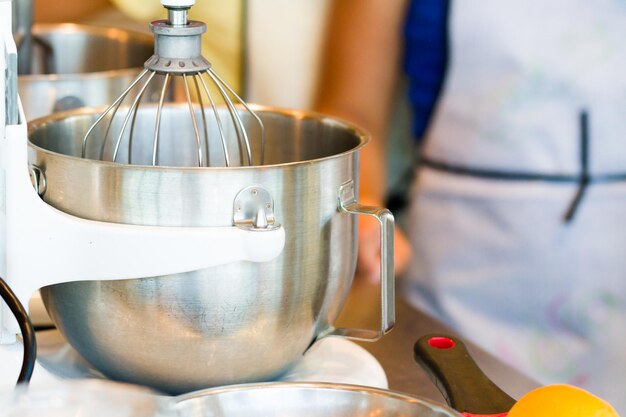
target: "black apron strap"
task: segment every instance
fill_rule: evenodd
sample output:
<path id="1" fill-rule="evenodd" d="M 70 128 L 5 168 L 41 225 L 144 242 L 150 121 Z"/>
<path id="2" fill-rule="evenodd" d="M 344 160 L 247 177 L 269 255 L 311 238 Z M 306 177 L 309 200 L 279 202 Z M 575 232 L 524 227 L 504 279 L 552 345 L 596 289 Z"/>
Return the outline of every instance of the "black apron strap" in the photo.
<path id="1" fill-rule="evenodd" d="M 589 167 L 590 142 L 589 131 L 589 114 L 587 110 L 582 110 L 579 117 L 580 135 L 579 139 L 580 159 L 580 169 L 578 175 L 558 174 L 547 174 L 523 171 L 504 171 L 486 168 L 461 166 L 433 159 L 423 154 L 419 158 L 420 166 L 451 174 L 492 180 L 509 181 L 534 181 L 556 183 L 578 183 L 578 189 L 572 201 L 568 207 L 563 217 L 564 222 L 568 223 L 572 221 L 580 207 L 582 201 L 588 187 L 593 183 L 610 183 L 626 181 L 626 173 L 603 174 L 592 176 Z"/>
<path id="2" fill-rule="evenodd" d="M 585 192 L 591 180 L 589 169 L 589 142 L 588 113 L 586 110 L 582 110 L 579 117 L 580 129 L 580 173 L 578 181 L 578 189 L 572 202 L 564 215 L 564 221 L 568 223 L 572 221 L 578 209 L 585 194 Z"/>

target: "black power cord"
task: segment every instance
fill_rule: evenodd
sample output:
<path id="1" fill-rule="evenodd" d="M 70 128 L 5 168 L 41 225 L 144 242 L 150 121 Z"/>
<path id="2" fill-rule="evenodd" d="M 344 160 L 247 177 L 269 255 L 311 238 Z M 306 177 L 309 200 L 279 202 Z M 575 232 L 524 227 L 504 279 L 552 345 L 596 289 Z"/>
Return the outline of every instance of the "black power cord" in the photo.
<path id="1" fill-rule="evenodd" d="M 22 367 L 16 384 L 28 383 L 31 378 L 35 364 L 37 351 L 35 331 L 31 321 L 24 307 L 15 294 L 4 280 L 0 277 L 0 295 L 15 317 L 18 323 L 22 334 L 24 350 Z"/>

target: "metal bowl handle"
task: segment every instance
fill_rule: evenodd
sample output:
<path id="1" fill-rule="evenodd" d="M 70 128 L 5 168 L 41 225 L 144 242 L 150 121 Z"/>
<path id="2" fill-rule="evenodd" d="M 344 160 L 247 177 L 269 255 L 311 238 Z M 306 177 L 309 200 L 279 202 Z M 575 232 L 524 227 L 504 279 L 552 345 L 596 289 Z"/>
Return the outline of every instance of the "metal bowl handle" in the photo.
<path id="1" fill-rule="evenodd" d="M 380 278 L 381 298 L 381 326 L 379 330 L 344 328 L 334 328 L 324 336 L 341 336 L 360 341 L 376 341 L 391 330 L 395 323 L 395 296 L 394 283 L 395 279 L 394 266 L 394 218 L 389 209 L 362 205 L 357 202 L 356 190 L 354 181 L 350 180 L 342 185 L 339 190 L 339 210 L 343 213 L 371 216 L 378 220 L 381 228 Z"/>

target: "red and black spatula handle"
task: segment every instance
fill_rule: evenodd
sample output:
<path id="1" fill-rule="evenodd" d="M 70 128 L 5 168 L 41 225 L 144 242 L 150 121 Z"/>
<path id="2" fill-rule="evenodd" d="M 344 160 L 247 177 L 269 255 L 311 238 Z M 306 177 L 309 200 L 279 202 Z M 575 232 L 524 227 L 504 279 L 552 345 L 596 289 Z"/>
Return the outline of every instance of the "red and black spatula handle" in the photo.
<path id="1" fill-rule="evenodd" d="M 434 334 L 421 337 L 414 346 L 414 357 L 416 361 L 428 374 L 450 406 L 466 416 L 495 417 L 506 416 L 516 401 L 494 384 L 481 370 L 469 354 L 463 342 L 453 336 Z"/>

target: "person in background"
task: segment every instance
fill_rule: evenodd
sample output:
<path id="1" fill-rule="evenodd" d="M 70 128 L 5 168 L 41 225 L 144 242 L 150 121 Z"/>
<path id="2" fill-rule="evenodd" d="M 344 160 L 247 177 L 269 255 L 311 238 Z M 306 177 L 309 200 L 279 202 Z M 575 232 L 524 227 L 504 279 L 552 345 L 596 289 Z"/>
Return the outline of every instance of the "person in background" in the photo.
<path id="1" fill-rule="evenodd" d="M 538 0 L 481 0 L 340 0 L 333 2 L 317 110 L 348 119 L 370 131 L 374 140 L 361 152 L 361 201 L 381 205 L 386 197 L 384 141 L 397 77 L 403 69 L 409 80 L 408 94 L 413 110 L 413 131 L 420 158 L 412 193 L 408 224 L 410 243 L 397 239 L 397 265 L 411 264 L 402 283 L 402 294 L 415 305 L 451 326 L 466 337 L 542 383 L 569 383 L 583 387 L 613 403 L 617 410 L 626 413 L 626 222 L 626 71 L 626 2 L 611 0 L 596 5 L 587 1 L 545 2 Z M 360 224 L 358 271 L 370 277 L 378 272 L 377 239 L 372 226 Z"/>

